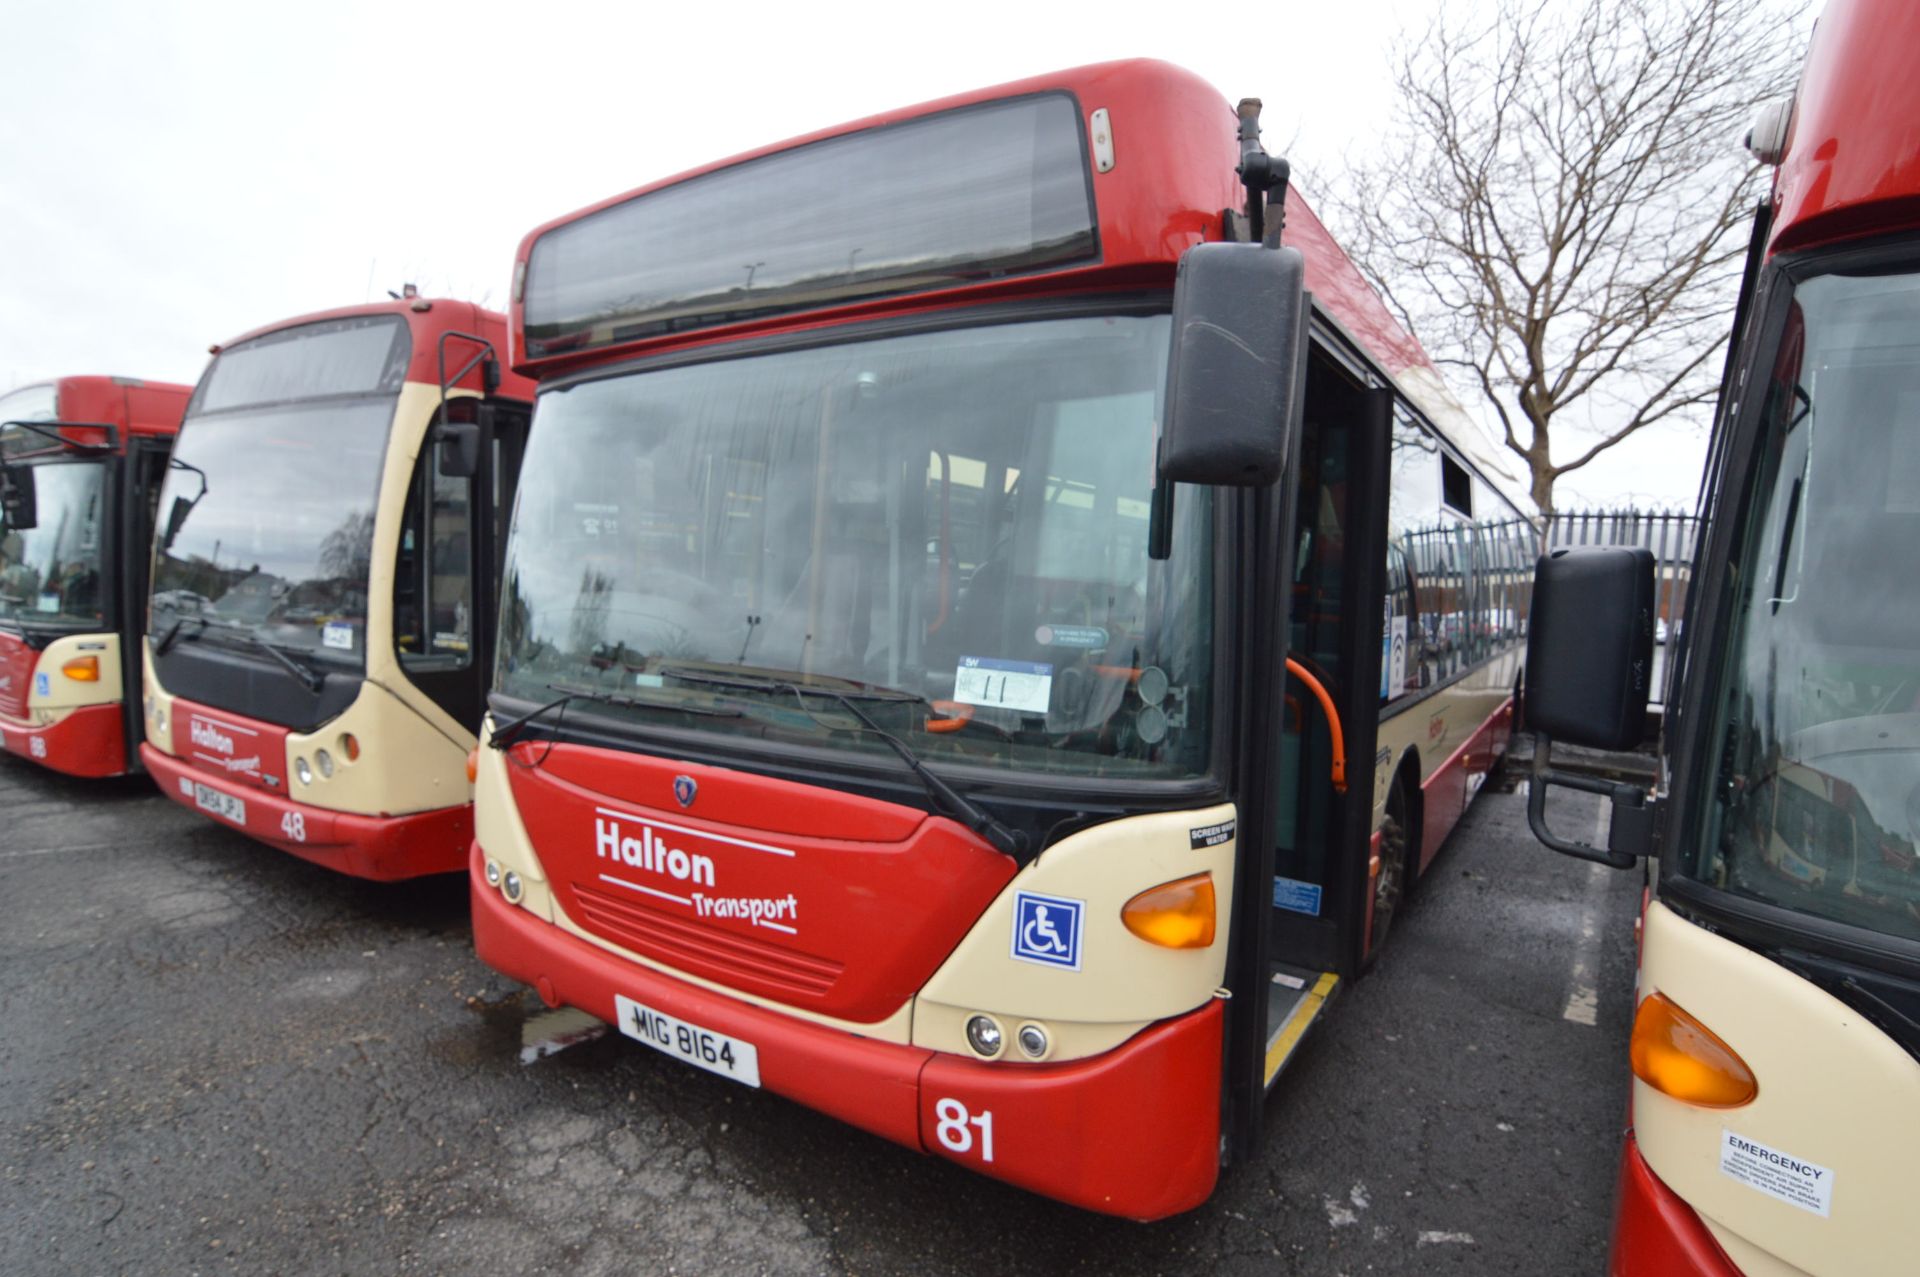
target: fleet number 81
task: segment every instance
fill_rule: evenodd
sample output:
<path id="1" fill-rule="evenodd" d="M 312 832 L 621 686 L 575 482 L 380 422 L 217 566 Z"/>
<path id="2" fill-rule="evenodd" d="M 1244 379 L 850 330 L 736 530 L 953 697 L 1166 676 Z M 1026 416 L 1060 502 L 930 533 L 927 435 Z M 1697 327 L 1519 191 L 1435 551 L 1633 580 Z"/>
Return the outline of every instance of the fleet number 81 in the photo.
<path id="1" fill-rule="evenodd" d="M 981 1158 L 984 1163 L 994 1162 L 992 1116 L 990 1110 L 970 1115 L 963 1102 L 952 1098 L 943 1098 L 936 1102 L 936 1135 L 942 1145 L 956 1154 L 966 1154 L 972 1150 L 974 1141 L 973 1128 L 979 1129 Z"/>

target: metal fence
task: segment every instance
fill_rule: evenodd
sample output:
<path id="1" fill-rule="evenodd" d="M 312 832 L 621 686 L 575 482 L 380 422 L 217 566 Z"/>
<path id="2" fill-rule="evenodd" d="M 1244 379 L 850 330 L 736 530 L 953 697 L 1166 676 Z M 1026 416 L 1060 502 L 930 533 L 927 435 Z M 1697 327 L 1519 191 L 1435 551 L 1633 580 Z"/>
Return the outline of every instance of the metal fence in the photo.
<path id="1" fill-rule="evenodd" d="M 1656 658 L 1653 682 L 1657 697 L 1664 703 L 1668 662 L 1664 659 L 1666 643 L 1677 639 L 1685 619 L 1700 520 L 1694 515 L 1671 511 L 1561 511 L 1545 522 L 1544 543 L 1546 550 L 1580 546 L 1640 546 L 1649 550 L 1655 558 L 1656 602 Z"/>

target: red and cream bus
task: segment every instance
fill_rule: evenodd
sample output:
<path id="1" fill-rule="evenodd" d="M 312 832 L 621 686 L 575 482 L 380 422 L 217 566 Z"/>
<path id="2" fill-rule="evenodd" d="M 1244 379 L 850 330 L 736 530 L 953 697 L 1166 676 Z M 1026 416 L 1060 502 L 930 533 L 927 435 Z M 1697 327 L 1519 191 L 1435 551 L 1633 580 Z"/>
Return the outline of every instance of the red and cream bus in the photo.
<path id="1" fill-rule="evenodd" d="M 106 376 L 73 376 L 30 385 L 0 397 L 0 747 L 58 771 L 85 777 L 120 776 L 136 766 L 141 723 L 122 709 L 141 700 L 140 667 L 131 657 L 144 614 L 153 511 L 189 387 Z"/>
<path id="2" fill-rule="evenodd" d="M 524 443 L 530 385 L 502 368 L 505 317 L 462 302 L 411 297 L 286 320 L 217 347 L 187 409 L 156 526 L 148 631 L 145 763 L 168 796 L 282 850 L 351 875 L 386 880 L 459 869 L 472 833 L 467 765 L 488 683 L 500 533 Z"/>
<path id="3" fill-rule="evenodd" d="M 1557 848 L 1626 867 L 1651 856 L 1654 878 L 1642 922 L 1630 1125 L 1623 1149 L 1611 1266 L 1615 1274 L 1890 1277 L 1915 1271 L 1920 1244 L 1911 1159 L 1920 1142 L 1920 600 L 1906 574 L 1920 530 L 1920 155 L 1913 124 L 1920 116 L 1920 10 L 1903 0 L 1831 0 L 1818 22 L 1796 98 L 1762 117 L 1748 143 L 1776 173 L 1757 219 L 1703 491 L 1703 531 L 1654 793 L 1572 778 L 1613 798 L 1611 839 L 1604 850 L 1551 834 L 1541 804 L 1555 774 L 1543 739 L 1533 791 L 1535 830 Z M 1542 561 L 1529 674 L 1528 721 L 1556 740 L 1615 748 L 1640 731 L 1651 630 L 1651 567 L 1641 551 L 1584 551 Z"/>
<path id="4" fill-rule="evenodd" d="M 622 195 L 535 230 L 518 251 L 512 315 L 515 364 L 539 389 L 504 571 L 498 662 L 477 773 L 472 875 L 476 945 L 486 963 L 685 1062 L 795 1099 L 890 1139 L 1092 1210 L 1149 1219 L 1192 1208 L 1259 1139 L 1264 1097 L 1328 997 L 1376 952 L 1408 876 L 1428 861 L 1505 743 L 1533 536 L 1500 492 L 1432 369 L 1258 145 L 1257 102 L 1236 109 L 1199 79 L 1163 63 L 1123 62 L 1034 79 L 835 128 Z"/>

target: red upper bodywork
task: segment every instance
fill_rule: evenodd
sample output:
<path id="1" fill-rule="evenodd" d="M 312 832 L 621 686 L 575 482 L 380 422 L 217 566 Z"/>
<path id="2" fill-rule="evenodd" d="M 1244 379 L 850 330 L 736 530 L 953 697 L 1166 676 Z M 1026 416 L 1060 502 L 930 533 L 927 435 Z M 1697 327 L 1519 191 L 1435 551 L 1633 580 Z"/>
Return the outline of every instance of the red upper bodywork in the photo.
<path id="1" fill-rule="evenodd" d="M 353 317 L 392 314 L 407 320 L 412 340 L 412 354 L 406 381 L 437 386 L 440 376 L 440 344 L 443 333 L 458 332 L 480 336 L 491 342 L 501 361 L 502 382 L 495 393 L 506 398 L 531 401 L 534 385 L 508 367 L 506 347 L 506 316 L 471 303 L 446 299 L 417 298 L 350 306 L 293 317 L 250 330 L 212 349 L 213 355 L 251 339 L 312 323 Z M 446 342 L 446 367 L 449 374 L 461 368 L 477 349 L 472 342 L 455 340 Z M 453 385 L 458 388 L 484 392 L 477 366 Z"/>
<path id="2" fill-rule="evenodd" d="M 34 385 L 52 384 L 56 389 L 58 421 L 114 426 L 116 450 L 124 452 L 128 436 L 166 437 L 177 433 L 192 387 L 113 376 L 85 375 L 62 377 Z M 78 446 L 97 446 L 105 441 L 103 431 L 80 428 L 63 430 L 62 436 Z"/>
<path id="3" fill-rule="evenodd" d="M 1780 252 L 1836 240 L 1920 226 L 1920 81 L 1913 69 L 1914 51 L 1920 48 L 1920 7 L 1909 0 L 1830 0 L 1817 23 L 1793 109 L 1785 153 L 1774 181 L 1774 220 L 1769 252 Z"/>
<path id="4" fill-rule="evenodd" d="M 1233 106 L 1203 79 L 1168 63 L 1141 59 L 1099 64 L 1009 83 L 870 117 L 739 155 L 628 191 L 549 222 L 525 236 L 516 255 L 516 279 L 522 279 L 534 242 L 547 232 L 594 212 L 710 172 L 803 145 L 953 109 L 1025 94 L 1065 91 L 1074 95 L 1084 119 L 1103 107 L 1109 112 L 1117 164 L 1093 179 L 1101 254 L 1097 262 L 1012 279 L 843 305 L 660 336 L 581 354 L 526 357 L 524 302 L 517 294 L 511 311 L 515 368 L 537 379 L 587 364 L 628 358 L 638 352 L 712 344 L 770 330 L 802 330 L 884 314 L 896 315 L 1020 297 L 1125 288 L 1171 288 L 1179 256 L 1196 243 L 1223 238 L 1223 210 L 1243 207 L 1246 195 L 1235 174 L 1240 154 Z M 1289 188 L 1286 242 L 1306 255 L 1308 286 L 1320 308 L 1367 348 L 1390 375 L 1433 364 L 1418 342 L 1396 321 L 1294 188 Z"/>

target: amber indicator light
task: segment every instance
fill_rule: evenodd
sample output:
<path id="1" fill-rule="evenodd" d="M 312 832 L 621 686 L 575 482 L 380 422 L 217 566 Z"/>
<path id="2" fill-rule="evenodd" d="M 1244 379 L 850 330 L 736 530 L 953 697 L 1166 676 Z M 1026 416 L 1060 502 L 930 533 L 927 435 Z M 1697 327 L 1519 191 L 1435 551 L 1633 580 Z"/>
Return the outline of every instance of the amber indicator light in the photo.
<path id="1" fill-rule="evenodd" d="M 1747 1104 L 1758 1094 L 1757 1078 L 1736 1052 L 1702 1023 L 1658 991 L 1641 1000 L 1635 1019 L 1629 1051 L 1633 1074 L 1656 1090 L 1687 1103 L 1710 1108 L 1732 1108 Z"/>
<path id="2" fill-rule="evenodd" d="M 1159 885 L 1137 894 L 1122 907 L 1122 920 L 1128 930 L 1143 940 L 1171 949 L 1196 949 L 1211 946 L 1215 936 L 1215 893 L 1210 873 L 1202 873 Z"/>

